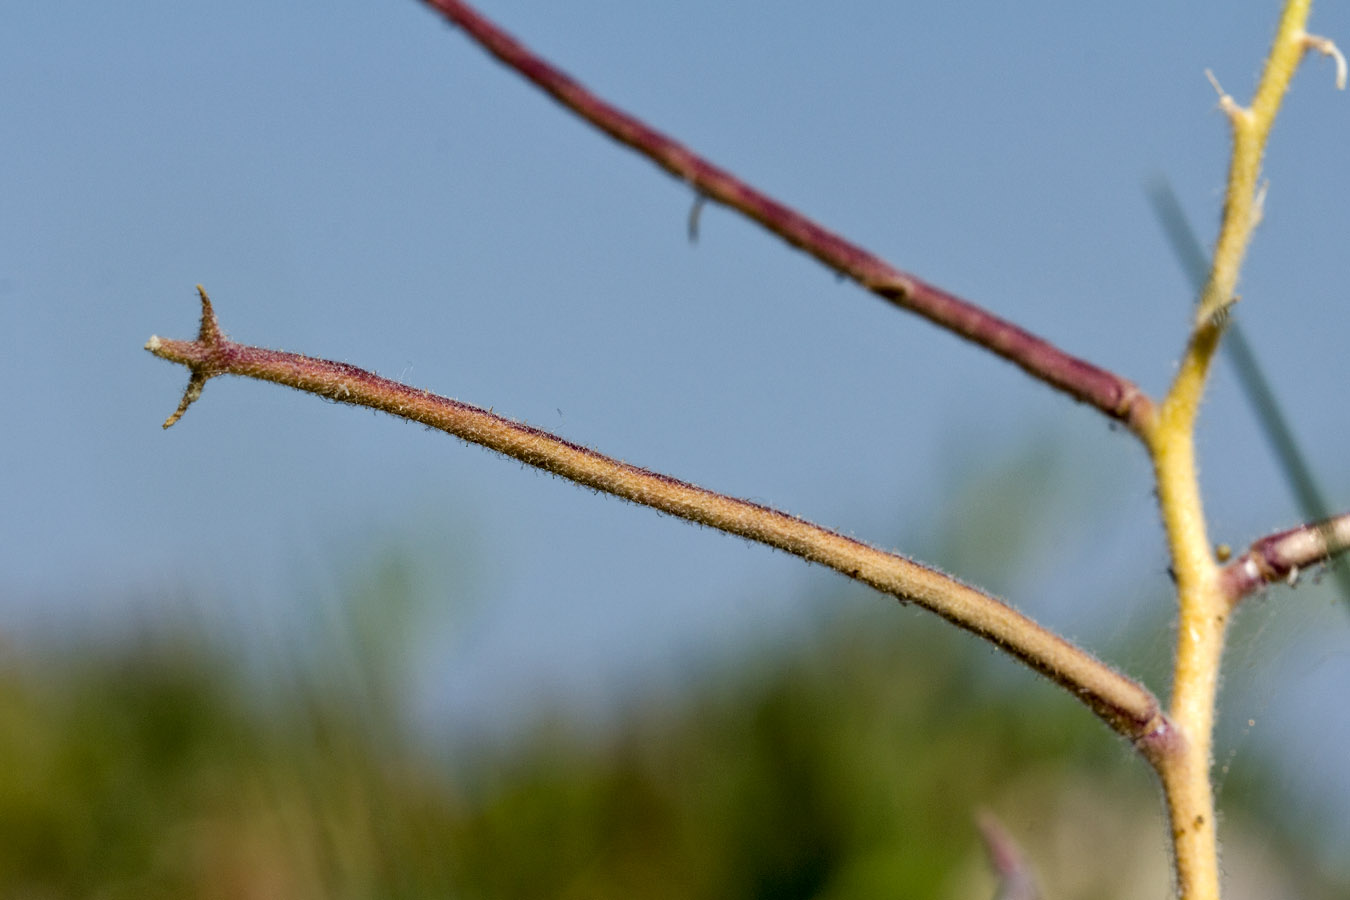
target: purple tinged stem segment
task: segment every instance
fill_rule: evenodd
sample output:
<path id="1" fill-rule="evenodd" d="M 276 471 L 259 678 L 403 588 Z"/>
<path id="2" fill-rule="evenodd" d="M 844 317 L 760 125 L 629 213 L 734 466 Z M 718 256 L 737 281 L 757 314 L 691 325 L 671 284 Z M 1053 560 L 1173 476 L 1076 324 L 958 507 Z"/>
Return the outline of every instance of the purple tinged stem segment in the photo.
<path id="1" fill-rule="evenodd" d="M 998 889 L 993 900 L 1041 900 L 1041 894 L 1033 873 L 1021 849 L 996 817 L 986 810 L 977 817 L 977 825 L 985 844 L 986 851 L 998 882 Z"/>
<path id="2" fill-rule="evenodd" d="M 1249 594 L 1269 584 L 1281 581 L 1295 582 L 1301 570 L 1324 563 L 1350 547 L 1350 512 L 1323 521 L 1307 524 L 1262 538 L 1254 542 L 1246 553 L 1227 564 L 1221 574 L 1223 589 L 1234 606 Z"/>
<path id="3" fill-rule="evenodd" d="M 1127 425 L 1137 435 L 1152 412 L 1152 402 L 1135 384 L 1124 378 L 1065 352 L 1047 341 L 975 305 L 899 269 L 723 170 L 674 140 L 592 93 L 569 75 L 547 62 L 465 3 L 454 0 L 422 0 L 460 28 L 493 56 L 593 126 L 689 184 L 699 195 L 741 212 L 774 234 L 887 301 L 918 314 L 1012 362 L 1037 379 Z"/>
<path id="4" fill-rule="evenodd" d="M 145 348 L 158 357 L 187 366 L 192 374 L 181 404 L 165 424 L 166 429 L 180 418 L 212 376 L 231 374 L 277 383 L 341 402 L 378 410 L 449 433 L 593 489 L 792 553 L 807 561 L 823 565 L 905 602 L 912 602 L 989 641 L 1067 689 L 1151 759 L 1176 735 L 1149 690 L 993 597 L 934 570 L 766 506 L 731 497 L 613 459 L 530 426 L 510 420 L 483 409 L 386 379 L 348 364 L 234 343 L 222 335 L 207 295 L 201 289 L 202 323 L 196 342 L 151 338 Z"/>

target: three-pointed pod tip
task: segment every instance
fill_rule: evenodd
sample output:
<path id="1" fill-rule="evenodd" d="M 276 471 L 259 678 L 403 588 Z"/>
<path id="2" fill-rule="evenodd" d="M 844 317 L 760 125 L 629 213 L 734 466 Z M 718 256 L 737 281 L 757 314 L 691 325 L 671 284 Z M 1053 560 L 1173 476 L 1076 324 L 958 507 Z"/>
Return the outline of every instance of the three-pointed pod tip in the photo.
<path id="1" fill-rule="evenodd" d="M 192 373 L 178 408 L 162 425 L 166 430 L 179 420 L 194 401 L 200 397 L 205 383 L 212 374 L 205 366 L 193 363 L 179 355 L 170 351 L 175 347 L 187 349 L 183 342 L 170 341 L 153 334 L 144 346 L 146 350 L 161 358 L 187 365 Z M 201 304 L 201 318 L 197 343 L 201 347 L 214 348 L 222 343 L 223 337 L 206 291 L 201 285 L 196 285 Z"/>

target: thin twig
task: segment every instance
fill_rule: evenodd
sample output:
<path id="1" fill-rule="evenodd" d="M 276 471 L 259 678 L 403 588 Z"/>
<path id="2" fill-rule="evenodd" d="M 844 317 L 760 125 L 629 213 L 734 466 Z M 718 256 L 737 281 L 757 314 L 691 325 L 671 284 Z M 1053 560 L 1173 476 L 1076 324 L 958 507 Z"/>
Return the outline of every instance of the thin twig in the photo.
<path id="1" fill-rule="evenodd" d="M 1254 542 L 1246 553 L 1230 562 L 1222 571 L 1222 584 L 1230 603 L 1234 604 L 1249 594 L 1268 584 L 1282 582 L 1295 583 L 1302 571 L 1327 562 L 1350 547 L 1350 512 L 1323 521 L 1307 524 L 1262 538 Z"/>
<path id="2" fill-rule="evenodd" d="M 1155 698 L 1147 689 L 993 597 L 934 570 L 766 506 L 730 497 L 613 459 L 530 426 L 503 418 L 489 411 L 385 379 L 351 365 L 234 343 L 221 334 L 207 294 L 200 289 L 203 322 L 198 341 L 179 341 L 152 337 L 145 348 L 161 358 L 187 366 L 192 374 L 184 401 L 165 426 L 174 424 L 212 376 L 231 374 L 273 382 L 342 402 L 371 408 L 435 428 L 586 486 L 698 523 L 774 547 L 835 570 L 905 602 L 912 602 L 985 639 L 1071 691 L 1111 727 L 1137 744 L 1149 756 L 1175 738 Z"/>
<path id="3" fill-rule="evenodd" d="M 1011 361 L 1036 378 L 1126 424 L 1136 434 L 1151 414 L 1152 402 L 1129 380 L 1067 353 L 1047 341 L 975 305 L 899 269 L 758 190 L 636 118 L 601 99 L 564 72 L 547 62 L 465 3 L 454 0 L 422 0 L 457 25 L 488 52 L 584 120 L 692 186 L 702 196 L 740 212 L 784 240 L 891 303 L 914 312 Z"/>

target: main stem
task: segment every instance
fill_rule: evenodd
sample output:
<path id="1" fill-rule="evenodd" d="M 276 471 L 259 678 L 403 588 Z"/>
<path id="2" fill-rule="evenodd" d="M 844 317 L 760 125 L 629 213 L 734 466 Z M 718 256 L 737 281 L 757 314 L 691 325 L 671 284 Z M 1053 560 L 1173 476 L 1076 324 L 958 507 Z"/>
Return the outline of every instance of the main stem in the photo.
<path id="1" fill-rule="evenodd" d="M 1169 815 L 1178 889 L 1183 900 L 1216 900 L 1220 896 L 1215 814 L 1209 771 L 1218 679 L 1229 605 L 1209 543 L 1195 464 L 1194 426 L 1208 366 L 1219 339 L 1218 325 L 1201 329 L 1192 340 L 1178 377 L 1145 437 L 1153 460 L 1161 509 L 1172 556 L 1172 566 L 1177 585 L 1179 614 L 1175 670 L 1170 715 L 1182 738 L 1153 760 L 1163 785 Z"/>
<path id="2" fill-rule="evenodd" d="M 1178 893 L 1182 900 L 1218 900 L 1220 893 L 1218 847 L 1210 765 L 1219 673 L 1227 624 L 1235 596 L 1215 560 L 1208 537 L 1195 463 L 1194 428 L 1208 372 L 1223 331 L 1226 310 L 1234 300 L 1241 264 L 1261 213 L 1257 184 L 1269 130 L 1299 62 L 1310 46 L 1343 62 L 1331 42 L 1310 37 L 1305 30 L 1311 0 L 1287 0 L 1253 103 L 1245 109 L 1224 93 L 1219 101 L 1232 126 L 1233 146 L 1222 222 L 1210 273 L 1202 293 L 1194 330 L 1172 388 L 1141 431 L 1154 465 L 1161 513 L 1167 534 L 1178 595 L 1178 633 L 1170 719 L 1179 736 L 1150 758 L 1162 781 L 1171 828 Z"/>

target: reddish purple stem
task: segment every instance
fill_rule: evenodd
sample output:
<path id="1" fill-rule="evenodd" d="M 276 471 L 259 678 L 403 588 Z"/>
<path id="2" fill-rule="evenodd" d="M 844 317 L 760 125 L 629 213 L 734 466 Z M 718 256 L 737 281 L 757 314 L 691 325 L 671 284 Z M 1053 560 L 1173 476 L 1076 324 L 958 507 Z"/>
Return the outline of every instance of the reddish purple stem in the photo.
<path id="1" fill-rule="evenodd" d="M 1350 546 L 1350 512 L 1321 522 L 1304 525 L 1259 539 L 1251 545 L 1247 553 L 1229 563 L 1223 570 L 1224 588 L 1234 604 L 1265 585 L 1283 580 L 1295 583 L 1301 570 L 1326 562 Z"/>
<path id="2" fill-rule="evenodd" d="M 454 0 L 422 0 L 459 27 L 487 51 L 592 125 L 643 155 L 694 188 L 701 195 L 739 211 L 784 240 L 889 302 L 914 312 L 1015 363 L 1031 375 L 1138 431 L 1151 412 L 1152 403 L 1131 381 L 1064 352 L 1043 339 L 979 307 L 903 271 L 754 188 L 631 115 L 601 99 L 564 72 L 545 61 L 465 3 Z"/>

